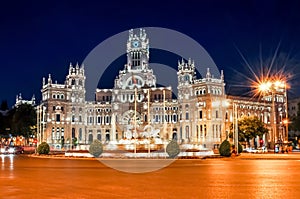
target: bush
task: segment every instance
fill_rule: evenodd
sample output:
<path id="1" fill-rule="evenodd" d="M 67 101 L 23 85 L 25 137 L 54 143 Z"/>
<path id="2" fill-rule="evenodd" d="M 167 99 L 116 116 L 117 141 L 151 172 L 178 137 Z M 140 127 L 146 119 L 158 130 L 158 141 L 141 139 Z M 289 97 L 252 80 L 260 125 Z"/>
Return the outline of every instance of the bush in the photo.
<path id="1" fill-rule="evenodd" d="M 180 149 L 178 143 L 174 140 L 172 140 L 167 146 L 166 151 L 168 154 L 170 158 L 174 158 L 180 153 Z"/>
<path id="2" fill-rule="evenodd" d="M 42 142 L 42 143 L 38 145 L 37 152 L 40 154 L 49 154 L 50 150 L 50 149 L 49 145 L 45 142 Z"/>
<path id="3" fill-rule="evenodd" d="M 96 140 L 94 140 L 90 145 L 89 149 L 89 153 L 95 157 L 99 157 L 102 154 L 103 150 L 103 146 L 101 142 L 102 141 Z"/>
<path id="4" fill-rule="evenodd" d="M 219 152 L 221 156 L 230 157 L 231 155 L 231 146 L 228 140 L 224 140 L 221 144 L 219 150 Z"/>

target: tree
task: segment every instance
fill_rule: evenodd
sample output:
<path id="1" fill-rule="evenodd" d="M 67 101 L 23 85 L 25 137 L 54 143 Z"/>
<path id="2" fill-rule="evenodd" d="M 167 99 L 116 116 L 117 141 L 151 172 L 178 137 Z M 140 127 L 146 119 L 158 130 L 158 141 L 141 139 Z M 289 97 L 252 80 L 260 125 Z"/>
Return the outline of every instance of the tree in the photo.
<path id="1" fill-rule="evenodd" d="M 289 129 L 293 131 L 300 131 L 300 101 L 297 105 L 297 114 L 296 116 L 292 116 L 290 117 L 291 119 L 291 124 L 289 125 Z"/>
<path id="2" fill-rule="evenodd" d="M 4 111 L 9 110 L 7 101 L 5 100 L 4 99 L 1 103 L 0 108 L 0 110 Z"/>
<path id="3" fill-rule="evenodd" d="M 9 110 L 3 111 L 0 112 L 0 134 L 6 136 L 11 133 L 12 125 L 13 127 L 12 119 L 15 112 L 15 110 L 13 109 Z"/>
<path id="4" fill-rule="evenodd" d="M 257 117 L 255 116 L 244 116 L 238 120 L 238 133 L 239 141 L 245 141 L 245 140 L 249 143 L 250 140 L 258 136 L 260 137 L 264 134 L 268 133 L 268 129 L 264 126 L 266 125 Z M 231 130 L 233 129 L 233 125 L 231 125 Z M 233 133 L 232 131 L 230 137 L 232 137 L 232 133 Z"/>
<path id="5" fill-rule="evenodd" d="M 12 133 L 15 135 L 22 135 L 28 138 L 31 136 L 29 135 L 34 135 L 36 126 L 36 112 L 33 106 L 32 106 L 28 104 L 22 104 L 15 108 L 15 111 L 12 118 L 12 123 L 14 124 L 12 127 Z"/>

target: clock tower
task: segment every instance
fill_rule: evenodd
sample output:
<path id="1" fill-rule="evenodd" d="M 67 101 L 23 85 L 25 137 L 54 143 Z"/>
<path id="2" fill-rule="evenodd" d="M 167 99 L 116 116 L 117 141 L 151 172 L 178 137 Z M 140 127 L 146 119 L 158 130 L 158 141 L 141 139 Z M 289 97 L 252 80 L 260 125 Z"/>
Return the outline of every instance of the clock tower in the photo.
<path id="1" fill-rule="evenodd" d="M 129 32 L 129 36 L 127 42 L 127 62 L 125 65 L 124 70 L 119 71 L 119 76 L 115 80 L 115 84 L 114 88 L 123 89 L 134 89 L 135 87 L 139 88 L 152 87 L 156 87 L 156 78 L 154 74 L 153 75 L 153 70 L 149 66 L 149 40 L 146 33 L 144 29 L 141 29 L 137 32 L 131 29 Z"/>
<path id="2" fill-rule="evenodd" d="M 129 37 L 127 43 L 127 64 L 128 70 L 146 70 L 148 69 L 149 59 L 149 40 L 144 29 L 140 29 L 139 34 L 134 34 L 133 30 L 129 30 Z"/>

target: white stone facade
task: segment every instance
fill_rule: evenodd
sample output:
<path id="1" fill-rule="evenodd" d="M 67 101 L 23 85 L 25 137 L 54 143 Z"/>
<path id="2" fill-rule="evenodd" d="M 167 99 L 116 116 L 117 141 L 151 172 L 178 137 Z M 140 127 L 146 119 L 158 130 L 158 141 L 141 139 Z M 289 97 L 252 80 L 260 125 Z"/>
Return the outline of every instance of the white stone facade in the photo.
<path id="1" fill-rule="evenodd" d="M 46 141 L 53 147 L 60 148 L 62 139 L 64 139 L 64 144 L 69 146 L 74 144 L 85 145 L 89 144 L 95 139 L 103 140 L 103 143 L 112 141 L 117 142 L 122 139 L 128 139 L 147 136 L 147 129 L 149 124 L 156 135 L 165 140 L 175 139 L 180 143 L 191 143 L 200 144 L 208 148 L 212 148 L 220 144 L 228 135 L 230 125 L 233 116 L 232 107 L 234 103 L 239 104 L 238 113 L 239 117 L 243 115 L 256 115 L 263 119 L 266 124 L 270 124 L 270 102 L 230 96 L 225 95 L 225 85 L 223 71 L 220 78 L 214 78 L 208 67 L 206 77 L 197 79 L 195 75 L 195 63 L 190 59 L 186 61 L 182 60 L 178 62 L 178 99 L 172 98 L 172 87 L 156 87 L 156 78 L 149 64 L 149 40 L 144 30 L 140 30 L 139 34 L 135 34 L 131 29 L 127 43 L 127 62 L 115 80 L 113 88 L 101 89 L 96 89 L 95 101 L 85 101 L 85 75 L 84 66 L 70 64 L 69 71 L 64 84 L 53 83 L 50 74 L 47 81 L 43 78 L 42 95 L 42 103 L 37 107 L 38 119 L 38 136 L 39 142 Z M 281 114 L 286 110 L 280 109 Z M 71 139 L 78 142 L 70 142 Z"/>

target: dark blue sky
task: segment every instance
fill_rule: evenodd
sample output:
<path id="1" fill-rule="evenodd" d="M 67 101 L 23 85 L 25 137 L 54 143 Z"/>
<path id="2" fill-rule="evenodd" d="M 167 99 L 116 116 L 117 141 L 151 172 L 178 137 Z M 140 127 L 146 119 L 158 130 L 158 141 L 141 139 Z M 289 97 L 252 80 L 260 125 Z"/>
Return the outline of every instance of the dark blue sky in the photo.
<path id="1" fill-rule="evenodd" d="M 240 93 L 239 89 L 235 86 L 244 80 L 234 69 L 244 74 L 250 74 L 236 48 L 241 50 L 251 64 L 259 65 L 259 47 L 262 47 L 263 59 L 268 60 L 273 54 L 280 41 L 279 56 L 283 59 L 290 55 L 286 61 L 288 70 L 294 74 L 294 80 L 290 81 L 292 85 L 291 96 L 297 96 L 300 84 L 298 83 L 300 68 L 298 64 L 300 49 L 300 3 L 296 1 L 280 1 L 276 0 L 268 1 L 204 1 L 200 0 L 179 1 L 175 0 L 171 1 L 166 0 L 154 1 L 120 1 L 110 0 L 108 1 L 12 1 L 6 3 L 0 2 L 0 49 L 1 67 L 0 90 L 0 100 L 8 100 L 10 106 L 14 104 L 15 95 L 21 92 L 24 98 L 30 98 L 34 93 L 39 100 L 42 77 L 52 74 L 53 78 L 63 83 L 70 62 L 81 63 L 90 51 L 102 41 L 115 34 L 132 28 L 153 26 L 173 29 L 181 32 L 191 37 L 197 41 L 206 49 L 220 69 L 224 69 L 228 93 Z"/>

